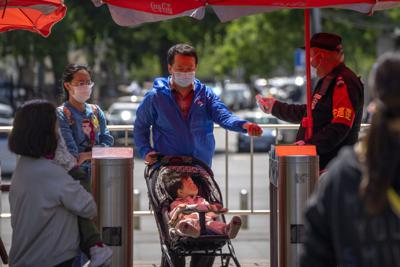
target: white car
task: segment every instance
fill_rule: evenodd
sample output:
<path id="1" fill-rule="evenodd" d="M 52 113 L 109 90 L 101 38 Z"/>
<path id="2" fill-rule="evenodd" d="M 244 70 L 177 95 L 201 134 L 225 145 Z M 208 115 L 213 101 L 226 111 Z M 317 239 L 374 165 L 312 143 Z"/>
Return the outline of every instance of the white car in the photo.
<path id="1" fill-rule="evenodd" d="M 117 98 L 117 102 L 125 102 L 140 103 L 143 99 L 145 97 L 137 95 L 133 95 L 131 96 L 122 96 Z"/>
<path id="2" fill-rule="evenodd" d="M 109 108 L 106 114 L 107 120 L 109 125 L 132 125 L 136 116 L 136 111 L 139 105 L 139 103 L 127 102 L 114 102 Z"/>
<path id="3" fill-rule="evenodd" d="M 136 111 L 140 103 L 126 102 L 114 102 L 109 108 L 106 114 L 107 121 L 108 125 L 133 125 L 134 121 L 136 117 Z M 122 142 L 125 137 L 125 134 L 122 130 L 117 132 L 111 132 L 116 142 L 117 143 Z M 129 132 L 128 137 L 129 144 L 132 140 L 132 132 Z"/>

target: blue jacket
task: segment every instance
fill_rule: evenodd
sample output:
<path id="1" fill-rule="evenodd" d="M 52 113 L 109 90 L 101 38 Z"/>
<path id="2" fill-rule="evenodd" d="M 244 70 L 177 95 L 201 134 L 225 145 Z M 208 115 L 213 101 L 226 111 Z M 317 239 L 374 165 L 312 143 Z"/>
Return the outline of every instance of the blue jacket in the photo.
<path id="1" fill-rule="evenodd" d="M 90 105 L 85 103 L 85 111 L 83 112 L 76 109 L 66 101 L 63 105 L 57 108 L 57 114 L 60 127 L 63 137 L 70 153 L 77 158 L 79 157 L 79 153 L 89 151 L 91 150 L 90 138 L 84 132 L 82 125 L 83 120 L 91 120 L 96 117 L 98 125 L 95 129 L 95 139 L 94 146 L 112 146 L 114 141 L 107 127 L 105 117 L 103 111 L 96 105 L 97 112 L 93 111 Z M 63 111 L 64 106 L 68 109 Z M 70 112 L 70 116 L 68 115 L 68 111 Z"/>
<path id="2" fill-rule="evenodd" d="M 215 148 L 215 142 L 213 132 L 213 124 L 216 123 L 226 129 L 239 132 L 247 132 L 242 127 L 247 121 L 239 119 L 238 117 L 233 115 L 221 101 L 219 97 L 208 87 L 196 80 L 194 84 L 194 96 L 187 120 L 183 117 L 172 92 L 169 85 L 169 79 L 165 78 L 157 78 L 154 82 L 152 90 L 148 92 L 137 110 L 136 117 L 134 124 L 134 140 L 138 153 L 144 158 L 147 153 L 153 150 L 161 153 L 165 155 L 176 155 L 193 156 L 203 161 L 210 166 Z M 154 150 L 150 144 L 150 127 L 152 127 Z"/>

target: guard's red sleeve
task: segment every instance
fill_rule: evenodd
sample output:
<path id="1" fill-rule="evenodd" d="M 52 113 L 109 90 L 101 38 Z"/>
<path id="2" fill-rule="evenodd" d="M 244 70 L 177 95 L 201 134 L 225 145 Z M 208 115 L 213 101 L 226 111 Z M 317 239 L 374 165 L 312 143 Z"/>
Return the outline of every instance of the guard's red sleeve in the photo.
<path id="1" fill-rule="evenodd" d="M 351 99 L 350 99 L 347 86 L 343 79 L 339 78 L 336 83 L 333 94 L 332 107 L 333 116 L 332 123 L 339 123 L 349 126 L 347 127 L 352 127 L 355 117 L 355 111 L 352 104 Z"/>

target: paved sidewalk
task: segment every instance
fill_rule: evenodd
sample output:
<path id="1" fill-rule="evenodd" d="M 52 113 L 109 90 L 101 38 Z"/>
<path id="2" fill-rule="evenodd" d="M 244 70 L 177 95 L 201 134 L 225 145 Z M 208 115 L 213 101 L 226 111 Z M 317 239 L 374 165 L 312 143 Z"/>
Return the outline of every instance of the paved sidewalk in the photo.
<path id="1" fill-rule="evenodd" d="M 270 267 L 270 265 L 269 261 L 263 260 L 242 260 L 244 261 L 240 261 L 241 267 L 265 267 Z M 134 263 L 134 267 L 158 267 L 159 265 L 159 263 L 157 263 L 144 261 L 142 262 L 136 262 Z M 213 267 L 220 267 L 220 263 L 216 262 Z M 229 266 L 236 266 L 232 263 L 230 263 Z M 188 263 L 187 266 L 189 266 Z"/>

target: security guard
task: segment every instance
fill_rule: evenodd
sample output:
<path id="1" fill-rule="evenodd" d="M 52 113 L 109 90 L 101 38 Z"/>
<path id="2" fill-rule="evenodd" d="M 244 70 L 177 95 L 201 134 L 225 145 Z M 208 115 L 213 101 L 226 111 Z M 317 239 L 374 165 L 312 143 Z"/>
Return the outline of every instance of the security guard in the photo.
<path id="1" fill-rule="evenodd" d="M 342 42 L 342 38 L 337 35 L 329 33 L 316 33 L 311 39 L 310 49 L 311 65 L 316 71 L 317 76 L 320 78 L 313 92 L 312 101 L 313 135 L 311 139 L 306 140 L 306 104 L 288 104 L 278 101 L 271 97 L 267 97 L 257 96 L 257 100 L 261 109 L 266 113 L 270 113 L 280 119 L 293 123 L 302 123 L 298 131 L 296 139 L 298 145 L 311 144 L 316 145 L 317 151 L 320 161 L 320 170 L 323 171 L 326 167 L 329 161 L 336 156 L 338 152 L 343 146 L 355 144 L 358 138 L 363 110 L 363 102 L 364 98 L 363 85 L 358 77 L 348 68 L 344 65 L 344 56 Z"/>

